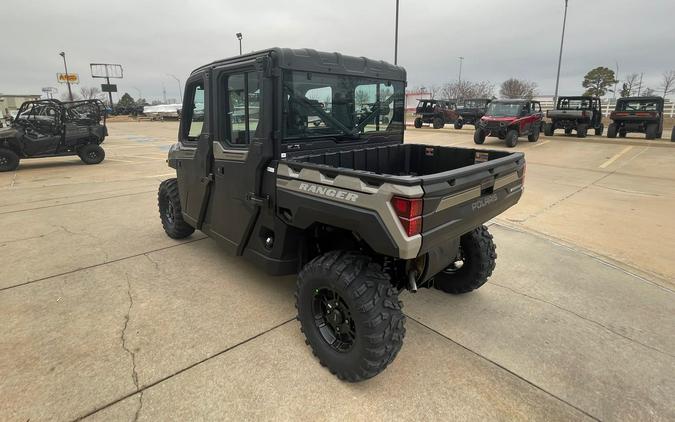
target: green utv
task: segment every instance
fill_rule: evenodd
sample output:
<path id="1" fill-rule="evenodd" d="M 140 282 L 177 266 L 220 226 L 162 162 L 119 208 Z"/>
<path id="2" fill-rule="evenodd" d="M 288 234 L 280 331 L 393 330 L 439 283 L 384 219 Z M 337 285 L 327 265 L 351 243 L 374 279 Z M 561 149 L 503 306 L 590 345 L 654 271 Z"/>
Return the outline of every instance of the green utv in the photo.
<path id="1" fill-rule="evenodd" d="M 403 143 L 405 124 L 404 97 L 406 70 L 385 62 L 311 50 L 274 48 L 211 63 L 194 70 L 187 81 L 178 140 L 169 150 L 168 161 L 178 177 L 161 182 L 158 198 L 161 221 L 170 238 L 184 238 L 198 228 L 233 254 L 243 256 L 273 275 L 298 274 L 296 298 L 297 317 L 308 343 L 321 363 L 341 379 L 354 382 L 370 378 L 384 370 L 400 350 L 405 332 L 399 292 L 432 286 L 451 294 L 467 293 L 483 285 L 494 269 L 496 254 L 492 237 L 484 223 L 517 203 L 523 190 L 525 160 L 522 153 Z"/>

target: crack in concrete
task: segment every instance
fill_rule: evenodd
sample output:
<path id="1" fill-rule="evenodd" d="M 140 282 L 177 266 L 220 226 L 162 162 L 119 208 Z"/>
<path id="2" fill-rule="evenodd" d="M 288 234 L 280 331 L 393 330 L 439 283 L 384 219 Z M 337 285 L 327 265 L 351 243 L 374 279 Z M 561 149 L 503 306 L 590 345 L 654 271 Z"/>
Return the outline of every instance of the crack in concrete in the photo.
<path id="1" fill-rule="evenodd" d="M 50 232 L 34 236 L 26 237 L 27 238 L 22 238 L 10 240 L 0 242 L 0 246 L 4 246 L 6 244 L 13 243 L 30 240 L 35 239 L 37 239 L 45 237 L 57 232 L 59 230 L 55 230 Z"/>
<path id="2" fill-rule="evenodd" d="M 143 256 L 144 256 L 154 265 L 156 270 L 159 271 L 159 263 L 152 259 L 148 254 L 149 253 L 144 253 Z"/>
<path id="3" fill-rule="evenodd" d="M 520 295 L 539 302 L 547 304 L 565 312 L 575 316 L 587 322 L 594 324 L 607 331 L 622 338 L 651 350 L 675 359 L 675 355 L 669 353 L 653 346 L 648 345 L 638 340 L 618 332 L 598 321 L 589 318 L 555 303 L 528 294 L 504 285 L 490 281 L 490 285 L 494 285 L 510 291 L 515 294 Z"/>
<path id="4" fill-rule="evenodd" d="M 134 303 L 132 294 L 131 293 L 131 285 L 128 274 L 125 275 L 127 286 L 127 293 L 129 300 L 129 306 L 124 317 L 124 325 L 120 337 L 123 350 L 130 356 L 132 365 L 132 380 L 135 386 L 136 392 L 140 391 L 136 362 L 136 356 L 134 351 L 127 346 L 127 338 L 126 333 L 130 319 L 130 314 Z M 133 420 L 136 421 L 138 417 L 143 404 L 142 399 L 143 392 L 141 391 L 139 398 L 139 403 Z"/>

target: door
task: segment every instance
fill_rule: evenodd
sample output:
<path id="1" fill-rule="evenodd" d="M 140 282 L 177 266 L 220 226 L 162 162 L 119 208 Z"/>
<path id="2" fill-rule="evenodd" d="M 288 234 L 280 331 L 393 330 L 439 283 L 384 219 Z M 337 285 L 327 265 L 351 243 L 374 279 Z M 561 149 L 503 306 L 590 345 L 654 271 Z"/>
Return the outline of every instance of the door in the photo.
<path id="1" fill-rule="evenodd" d="M 211 234 L 215 234 L 232 253 L 242 255 L 261 206 L 265 205 L 265 199 L 257 196 L 257 188 L 263 169 L 262 142 L 266 141 L 263 129 L 262 79 L 260 74 L 252 67 L 245 69 L 222 71 L 214 85 L 218 87 L 218 116 L 214 118 L 219 122 L 218 136 L 213 143 L 214 167 L 214 185 L 210 201 L 208 225 Z"/>
<path id="2" fill-rule="evenodd" d="M 185 220 L 197 229 L 201 229 L 204 217 L 210 186 L 213 179 L 212 172 L 212 163 L 210 123 L 209 90 L 209 72 L 204 72 L 192 76 L 187 80 L 185 95 L 181 115 L 181 122 L 179 132 L 180 154 L 177 165 L 177 173 L 183 216 Z"/>

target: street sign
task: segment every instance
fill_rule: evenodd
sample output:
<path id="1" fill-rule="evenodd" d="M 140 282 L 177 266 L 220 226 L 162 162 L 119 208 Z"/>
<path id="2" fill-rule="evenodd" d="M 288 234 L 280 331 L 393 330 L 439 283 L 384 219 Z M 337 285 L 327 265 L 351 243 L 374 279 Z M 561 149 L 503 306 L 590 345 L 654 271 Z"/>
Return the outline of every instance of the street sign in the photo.
<path id="1" fill-rule="evenodd" d="M 111 93 L 113 92 L 117 92 L 117 85 L 115 84 L 101 84 L 101 91 L 103 92 L 107 92 Z"/>
<path id="2" fill-rule="evenodd" d="M 79 75 L 76 73 L 57 73 L 57 82 L 60 83 L 65 83 L 69 82 L 72 84 L 78 84 L 79 82 Z"/>

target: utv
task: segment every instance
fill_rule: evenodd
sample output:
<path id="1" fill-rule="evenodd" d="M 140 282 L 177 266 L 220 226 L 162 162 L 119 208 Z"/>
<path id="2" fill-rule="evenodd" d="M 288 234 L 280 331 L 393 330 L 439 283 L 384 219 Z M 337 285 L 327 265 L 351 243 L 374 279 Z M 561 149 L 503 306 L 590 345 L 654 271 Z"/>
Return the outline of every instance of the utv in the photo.
<path id="1" fill-rule="evenodd" d="M 454 125 L 455 129 L 461 129 L 464 124 L 470 124 L 477 127 L 481 119 L 485 114 L 487 107 L 492 100 L 485 98 L 480 99 L 468 99 L 463 101 L 462 105 L 458 108 L 459 118 L 456 120 Z"/>
<path id="2" fill-rule="evenodd" d="M 483 144 L 487 136 L 497 137 L 505 141 L 507 147 L 515 147 L 520 136 L 527 136 L 529 142 L 535 142 L 538 140 L 543 116 L 539 102 L 522 99 L 504 99 L 492 101 L 488 106 L 485 114 L 481 119 L 476 127 L 474 135 L 474 142 L 477 144 Z"/>
<path id="3" fill-rule="evenodd" d="M 100 146 L 107 135 L 103 102 L 96 100 L 88 100 L 69 102 L 62 102 L 53 99 L 29 101 L 22 104 L 10 127 L 0 130 L 0 171 L 13 171 L 18 167 L 20 159 L 78 155 L 85 164 L 97 164 L 104 160 L 105 152 Z"/>
<path id="4" fill-rule="evenodd" d="M 570 135 L 574 129 L 577 133 L 577 137 L 582 138 L 586 137 L 588 129 L 594 129 L 595 136 L 601 136 L 603 132 L 601 101 L 599 97 L 583 96 L 577 96 L 575 97 L 559 97 L 555 109 L 547 111 L 547 117 L 552 121 L 544 124 L 544 134 L 547 136 L 553 136 L 555 129 L 563 129 L 566 135 Z"/>
<path id="5" fill-rule="evenodd" d="M 417 128 L 421 128 L 425 122 L 426 123 L 432 124 L 434 129 L 438 129 L 443 128 L 445 124 L 452 123 L 456 121 L 459 116 L 456 110 L 456 102 L 449 100 L 419 99 L 419 100 L 416 110 L 416 117 L 414 121 L 414 126 Z"/>
<path id="6" fill-rule="evenodd" d="M 310 347 L 321 363 L 341 379 L 355 382 L 375 376 L 393 361 L 401 347 L 405 331 L 399 292 L 432 286 L 451 294 L 471 292 L 485 283 L 495 267 L 495 244 L 484 223 L 518 202 L 522 192 L 525 168 L 524 154 L 404 143 L 406 70 L 380 61 L 303 49 L 276 48 L 215 62 L 194 70 L 187 80 L 178 140 L 169 150 L 168 162 L 178 176 L 160 183 L 158 197 L 159 213 L 166 235 L 181 239 L 200 229 L 232 254 L 242 255 L 272 275 L 298 274 L 296 297 L 297 318 Z M 244 119 L 232 120 L 234 110 L 244 109 Z M 362 103 L 372 104 L 369 114 L 362 113 Z M 311 124 L 313 115 L 321 119 L 321 125 Z M 193 110 L 204 109 L 203 120 Z M 316 97 L 327 103 L 323 108 Z"/>
<path id="7" fill-rule="evenodd" d="M 663 129 L 663 117 L 664 99 L 661 97 L 627 97 L 618 99 L 615 110 L 610 113 L 610 118 L 613 122 L 609 124 L 607 134 L 608 138 L 615 138 L 617 134 L 621 137 L 625 137 L 628 132 L 646 133 L 646 139 L 651 140 L 661 138 Z"/>

